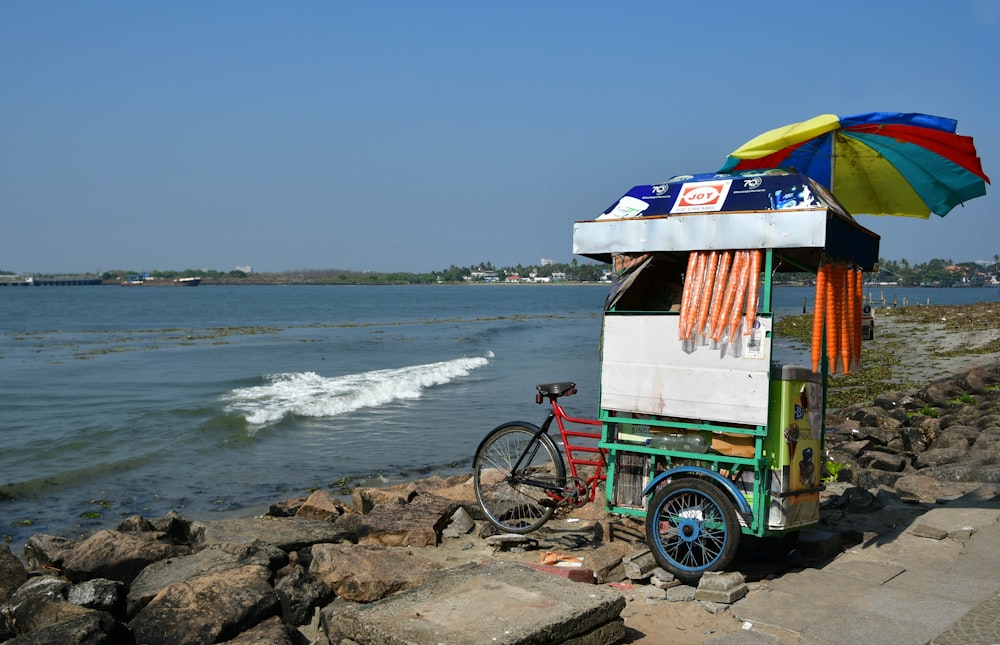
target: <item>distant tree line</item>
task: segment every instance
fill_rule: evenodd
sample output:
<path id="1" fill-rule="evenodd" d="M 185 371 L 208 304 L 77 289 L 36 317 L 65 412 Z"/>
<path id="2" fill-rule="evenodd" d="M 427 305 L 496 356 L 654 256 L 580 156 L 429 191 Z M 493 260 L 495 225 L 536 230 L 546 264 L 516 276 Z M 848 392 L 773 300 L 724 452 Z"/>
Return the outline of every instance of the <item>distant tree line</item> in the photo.
<path id="1" fill-rule="evenodd" d="M 880 258 L 877 271 L 865 275 L 865 280 L 869 282 L 897 284 L 901 286 L 924 287 L 984 286 L 997 284 L 1000 279 L 1000 255 L 994 255 L 992 263 L 970 262 L 955 263 L 950 259 L 933 259 L 924 263 L 912 264 L 905 258 L 898 261 Z M 811 283 L 814 275 L 807 273 L 782 273 L 775 276 L 774 283 L 779 284 L 794 284 Z"/>
<path id="2" fill-rule="evenodd" d="M 291 284 L 366 285 L 454 284 L 489 281 L 505 282 L 512 275 L 523 281 L 552 281 L 554 275 L 567 282 L 597 282 L 606 276 L 611 267 L 605 263 L 574 259 L 568 263 L 554 262 L 536 265 L 496 266 L 489 261 L 467 266 L 451 265 L 447 268 L 426 273 L 361 271 L 335 269 L 290 271 L 273 273 L 250 273 L 239 270 L 221 271 L 208 269 L 160 270 L 143 272 L 132 270 L 111 270 L 100 273 L 101 280 L 110 283 L 117 283 L 131 276 L 146 273 L 156 279 L 169 280 L 186 277 L 201 277 L 204 283 L 227 284 Z M 1000 255 L 994 255 L 992 263 L 970 262 L 955 263 L 950 259 L 933 259 L 925 263 L 911 264 L 907 259 L 895 260 L 880 258 L 878 271 L 865 276 L 866 281 L 897 284 L 904 286 L 979 286 L 996 283 L 1000 276 Z M 806 272 L 784 272 L 774 275 L 774 284 L 812 284 L 814 275 Z M 0 275 L 17 273 L 0 270 Z M 38 277 L 52 277 L 44 274 L 34 274 Z"/>

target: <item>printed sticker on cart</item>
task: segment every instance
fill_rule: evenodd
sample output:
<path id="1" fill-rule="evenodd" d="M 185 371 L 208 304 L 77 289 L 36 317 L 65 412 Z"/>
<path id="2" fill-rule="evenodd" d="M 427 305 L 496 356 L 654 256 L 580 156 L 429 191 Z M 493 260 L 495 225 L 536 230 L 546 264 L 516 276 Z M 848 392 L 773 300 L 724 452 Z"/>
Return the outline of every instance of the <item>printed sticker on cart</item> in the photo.
<path id="1" fill-rule="evenodd" d="M 687 183 L 683 184 L 676 202 L 670 212 L 673 214 L 684 213 L 721 211 L 731 186 L 732 179 L 718 180 Z"/>

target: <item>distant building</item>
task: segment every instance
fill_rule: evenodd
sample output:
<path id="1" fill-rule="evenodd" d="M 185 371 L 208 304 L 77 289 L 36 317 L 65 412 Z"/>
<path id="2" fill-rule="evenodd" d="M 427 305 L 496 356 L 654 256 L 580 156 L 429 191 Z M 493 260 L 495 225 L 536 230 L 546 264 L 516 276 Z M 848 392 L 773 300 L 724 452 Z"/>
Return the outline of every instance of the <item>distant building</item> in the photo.
<path id="1" fill-rule="evenodd" d="M 548 266 L 553 264 L 554 263 L 552 259 L 545 258 L 541 258 L 540 263 L 541 266 Z"/>
<path id="2" fill-rule="evenodd" d="M 564 272 L 553 272 L 551 277 L 553 281 L 567 281 L 567 274 Z"/>
<path id="3" fill-rule="evenodd" d="M 473 280 L 480 280 L 488 282 L 493 282 L 498 281 L 498 275 L 496 271 L 492 270 L 485 271 L 480 269 L 480 270 L 471 272 L 469 277 Z"/>
<path id="4" fill-rule="evenodd" d="M 237 271 L 248 274 L 252 273 L 253 271 L 251 266 L 247 265 L 248 266 L 236 266 L 235 269 Z"/>

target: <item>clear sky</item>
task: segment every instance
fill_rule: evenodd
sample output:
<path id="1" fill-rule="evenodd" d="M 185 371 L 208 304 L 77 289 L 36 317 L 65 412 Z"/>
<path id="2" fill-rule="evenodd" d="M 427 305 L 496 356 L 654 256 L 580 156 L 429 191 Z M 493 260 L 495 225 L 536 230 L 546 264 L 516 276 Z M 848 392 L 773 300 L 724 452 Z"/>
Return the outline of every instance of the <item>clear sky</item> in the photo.
<path id="1" fill-rule="evenodd" d="M 760 132 L 825 113 L 848 115 L 872 111 L 922 112 L 958 119 L 959 134 L 973 135 L 987 175 L 1000 182 L 1000 3 L 996 0 L 841 0 L 830 2 L 521 1 L 483 2 L 192 1 L 164 2 L 8 0 L 0 8 L 0 270 L 43 273 L 204 268 L 228 271 L 241 264 L 266 272 L 313 268 L 421 272 L 488 261 L 500 266 L 572 260 L 572 222 L 595 217 L 634 185 L 654 183 L 677 174 L 716 171 L 732 150 Z M 1000 202 L 992 185 L 985 196 L 931 220 L 861 216 L 858 221 L 882 236 L 881 255 L 892 260 L 992 260 L 1000 251 Z"/>

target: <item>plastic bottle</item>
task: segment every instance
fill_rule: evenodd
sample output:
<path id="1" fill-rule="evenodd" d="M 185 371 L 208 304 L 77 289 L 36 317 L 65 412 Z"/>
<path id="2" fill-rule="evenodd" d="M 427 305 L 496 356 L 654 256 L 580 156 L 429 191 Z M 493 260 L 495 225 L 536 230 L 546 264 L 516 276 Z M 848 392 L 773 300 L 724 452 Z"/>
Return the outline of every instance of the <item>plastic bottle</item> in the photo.
<path id="1" fill-rule="evenodd" d="M 648 446 L 658 449 L 692 453 L 704 453 L 708 452 L 710 445 L 706 438 L 704 433 L 661 433 L 651 436 L 647 443 Z"/>

